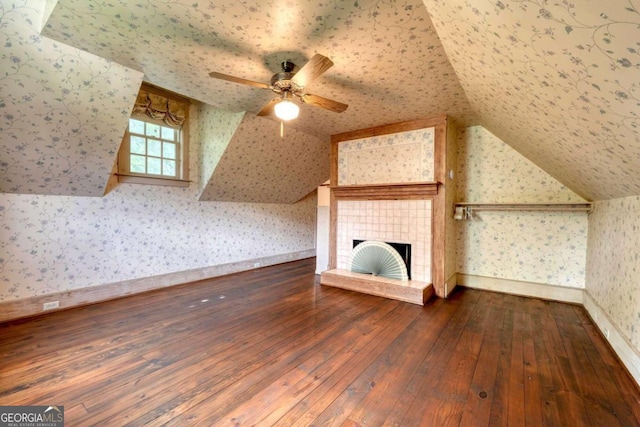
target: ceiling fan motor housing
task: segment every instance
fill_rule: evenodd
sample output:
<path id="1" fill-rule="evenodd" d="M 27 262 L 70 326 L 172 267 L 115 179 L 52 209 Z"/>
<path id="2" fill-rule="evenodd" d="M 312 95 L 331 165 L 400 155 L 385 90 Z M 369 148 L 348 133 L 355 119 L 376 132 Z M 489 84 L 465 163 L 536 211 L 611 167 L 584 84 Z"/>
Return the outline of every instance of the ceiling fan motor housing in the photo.
<path id="1" fill-rule="evenodd" d="M 295 64 L 289 60 L 286 60 L 281 63 L 281 67 L 282 69 L 285 73 L 289 73 L 293 72 L 294 68 L 295 68 Z"/>
<path id="2" fill-rule="evenodd" d="M 279 93 L 292 90 L 292 85 L 291 80 L 295 74 L 293 71 L 295 67 L 294 63 L 288 60 L 286 60 L 281 63 L 281 67 L 283 71 L 275 74 L 271 78 L 270 82 L 273 92 Z"/>

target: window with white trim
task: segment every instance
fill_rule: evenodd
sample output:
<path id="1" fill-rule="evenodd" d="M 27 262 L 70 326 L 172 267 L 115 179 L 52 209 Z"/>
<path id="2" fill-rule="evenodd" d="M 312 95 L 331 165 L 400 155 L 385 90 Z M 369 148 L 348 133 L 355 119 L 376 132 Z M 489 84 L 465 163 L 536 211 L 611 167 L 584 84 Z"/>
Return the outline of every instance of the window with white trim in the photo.
<path id="1" fill-rule="evenodd" d="M 119 182 L 177 186 L 188 186 L 188 115 L 189 103 L 187 99 L 147 84 L 143 83 L 130 118 L 118 156 L 118 176 Z"/>

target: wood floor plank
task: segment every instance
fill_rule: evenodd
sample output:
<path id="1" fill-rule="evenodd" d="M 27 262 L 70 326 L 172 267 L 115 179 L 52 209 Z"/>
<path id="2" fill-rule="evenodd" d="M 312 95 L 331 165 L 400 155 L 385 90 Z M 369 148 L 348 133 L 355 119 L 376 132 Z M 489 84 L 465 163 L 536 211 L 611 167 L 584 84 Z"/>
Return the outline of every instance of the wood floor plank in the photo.
<path id="1" fill-rule="evenodd" d="M 499 343 L 503 325 L 504 311 L 496 307 L 492 307 L 490 311 L 489 317 L 495 326 L 487 329 L 474 373 L 470 385 L 460 424 L 464 426 L 489 426 L 489 420 L 495 385 L 500 349 Z"/>
<path id="2" fill-rule="evenodd" d="M 306 354 L 304 359 L 276 382 L 265 388 L 258 394 L 231 412 L 224 415 L 226 419 L 237 421 L 250 425 L 254 423 L 272 424 L 280 419 L 282 415 L 295 405 L 330 376 L 334 375 L 337 370 L 346 363 L 357 353 L 368 347 L 382 330 L 383 325 L 389 325 L 397 320 L 398 311 L 394 310 L 384 319 L 390 322 L 380 323 L 367 334 L 358 329 L 350 329 L 338 336 L 334 334 L 323 344 L 323 352 L 310 352 Z M 265 407 L 264 402 L 273 400 L 278 399 L 278 410 L 272 412 L 256 410 L 256 407 L 261 408 Z M 372 319 L 376 324 L 378 319 Z M 418 310 L 414 310 L 417 316 Z"/>
<path id="3" fill-rule="evenodd" d="M 555 357 L 547 345 L 545 340 L 545 336 L 540 329 L 543 324 L 543 319 L 547 315 L 543 312 L 537 312 L 531 316 L 532 327 L 533 332 L 531 336 L 533 343 L 533 350 L 535 354 L 536 368 L 534 373 L 539 378 L 540 386 L 540 396 L 538 401 L 532 401 L 528 398 L 525 403 L 527 405 L 533 404 L 541 407 L 542 415 L 542 421 L 541 425 L 546 425 L 551 426 L 562 425 L 559 415 L 561 410 L 556 399 L 556 391 L 552 376 L 552 364 L 555 363 Z"/>
<path id="4" fill-rule="evenodd" d="M 386 425 L 416 425 L 438 423 L 451 417 L 452 413 L 449 409 L 446 393 L 451 381 L 456 381 L 448 376 L 457 366 L 458 357 L 464 357 L 465 347 L 472 343 L 476 335 L 473 331 L 465 334 L 465 328 L 474 316 L 479 316 L 479 308 L 484 309 L 489 307 L 483 303 L 491 298 L 489 294 L 477 294 L 475 298 L 470 299 L 464 294 L 461 300 L 469 300 L 459 308 L 442 331 L 438 339 L 422 361 L 420 371 L 423 375 L 419 377 L 415 376 L 409 384 L 403 394 L 407 394 L 408 400 L 400 399 L 399 404 L 385 421 Z M 402 419 L 397 418 L 402 413 Z"/>
<path id="5" fill-rule="evenodd" d="M 533 337 L 537 332 L 533 324 L 531 314 L 525 313 L 523 321 L 523 362 L 524 368 L 523 372 L 524 394 L 524 413 L 525 425 L 532 426 L 537 426 L 544 425 L 543 411 L 542 404 L 543 399 L 542 384 L 544 380 L 541 376 L 541 370 L 538 366 L 538 362 Z"/>
<path id="6" fill-rule="evenodd" d="M 309 312 L 304 315 L 290 309 L 291 317 L 276 316 L 268 322 L 260 317 L 263 326 L 268 325 L 267 329 L 254 336 L 246 337 L 244 332 L 238 332 L 240 337 L 235 346 L 217 348 L 213 351 L 201 353 L 207 356 L 179 372 L 188 372 L 188 375 L 174 375 L 171 382 L 162 381 L 159 388 L 156 381 L 148 381 L 143 384 L 136 384 L 136 395 L 141 396 L 130 408 L 126 416 L 126 420 L 136 420 L 135 425 L 143 425 L 156 418 L 155 423 L 163 423 L 176 417 L 181 418 L 183 413 L 189 413 L 190 422 L 198 418 L 198 412 L 209 412 L 206 402 L 215 397 L 220 399 L 219 393 L 223 392 L 229 394 L 236 388 L 253 386 L 255 372 L 269 372 L 277 360 L 283 358 L 288 345 L 300 351 L 310 344 L 306 338 L 309 328 L 313 328 L 316 320 L 326 321 L 327 328 L 324 333 L 331 333 L 336 328 L 348 324 L 361 309 L 367 309 L 366 305 L 356 304 L 343 311 L 343 317 L 338 318 L 332 310 L 332 304 L 328 304 L 318 318 L 316 312 Z M 158 408 L 153 411 L 148 411 L 149 405 Z M 246 381 L 236 382 L 236 378 L 242 378 Z M 220 406 L 223 402 L 218 400 L 216 406 Z M 147 384 L 141 391 L 140 386 Z M 267 365 L 267 370 L 261 369 Z"/>
<path id="7" fill-rule="evenodd" d="M 500 346 L 497 369 L 490 414 L 489 421 L 490 426 L 508 426 L 510 374 L 514 320 L 514 312 L 510 309 L 506 309 L 504 313 L 502 328 L 502 332 L 500 335 L 499 346 Z"/>
<path id="8" fill-rule="evenodd" d="M 313 364 L 314 355 L 335 351 L 331 344 L 335 339 L 345 336 L 344 341 L 335 345 L 351 343 L 356 336 L 360 338 L 368 334 L 362 331 L 368 329 L 368 324 L 356 322 L 357 317 L 347 317 L 345 312 L 339 318 L 332 313 L 326 314 L 337 320 L 322 330 L 296 331 L 297 341 L 293 345 L 281 346 L 281 356 L 276 359 L 272 359 L 270 364 L 262 369 L 256 370 L 246 378 L 250 380 L 234 384 L 215 394 L 208 392 L 211 396 L 202 404 L 204 409 L 210 404 L 209 410 L 203 411 L 190 411 L 190 418 L 209 422 L 237 417 L 242 418 L 238 413 L 242 411 L 242 402 L 249 402 L 253 400 L 259 400 L 265 390 L 272 386 L 278 389 L 283 377 L 293 371 L 295 376 L 301 374 L 302 370 L 297 367 L 306 363 Z M 180 415 L 171 421 L 177 425 L 184 421 Z M 375 316 L 368 319 L 373 322 L 379 319 Z M 378 313 L 384 316 L 391 313 L 384 311 Z M 360 327 L 354 330 L 353 325 L 357 323 Z M 369 311 L 363 311 L 363 315 Z"/>
<path id="9" fill-rule="evenodd" d="M 598 371 L 594 368 L 589 356 L 585 349 L 585 345 L 591 348 L 590 339 L 578 322 L 561 321 L 560 323 L 566 343 L 565 347 L 570 355 L 575 376 L 589 421 L 593 425 L 619 426 L 620 422 L 618 416 L 629 413 L 621 410 L 618 414 L 614 409 L 615 402 L 605 397 L 606 393 L 602 386 L 601 380 L 606 377 L 607 370 Z M 581 368 L 576 369 L 577 365 Z"/>
<path id="10" fill-rule="evenodd" d="M 434 299 L 422 306 L 321 286 L 314 272 L 314 258 L 164 289 L 93 305 L 0 324 L 0 402 L 4 405 L 63 404 L 68 425 L 176 426 L 195 425 L 357 426 L 372 425 L 402 426 L 425 425 L 496 426 L 505 425 L 599 425 L 615 426 L 640 425 L 640 390 L 580 306 L 460 288 L 445 299 Z"/>
<path id="11" fill-rule="evenodd" d="M 385 330 L 382 339 L 363 356 L 361 363 L 347 366 L 334 374 L 312 397 L 315 403 L 309 407 L 290 425 L 294 426 L 317 425 L 336 425 L 344 421 L 353 407 L 360 401 L 362 397 L 370 388 L 375 386 L 374 380 L 370 376 L 375 372 L 390 345 L 396 341 L 422 310 L 419 306 L 399 308 L 405 313 L 397 318 L 399 319 Z M 279 420 L 278 425 L 284 425 L 285 420 Z"/>

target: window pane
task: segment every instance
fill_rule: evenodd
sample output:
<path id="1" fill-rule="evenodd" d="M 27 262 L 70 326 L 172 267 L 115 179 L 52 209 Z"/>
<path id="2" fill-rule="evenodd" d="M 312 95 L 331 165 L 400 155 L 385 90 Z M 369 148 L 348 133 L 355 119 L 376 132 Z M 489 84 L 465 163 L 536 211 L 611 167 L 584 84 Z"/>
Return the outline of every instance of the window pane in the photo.
<path id="1" fill-rule="evenodd" d="M 146 135 L 157 137 L 159 138 L 160 136 L 160 126 L 156 124 L 151 123 L 147 123 L 146 126 Z"/>
<path id="2" fill-rule="evenodd" d="M 161 152 L 161 142 L 156 140 L 149 139 L 147 142 L 147 154 L 148 156 L 152 156 L 161 157 L 162 153 Z"/>
<path id="3" fill-rule="evenodd" d="M 142 121 L 134 119 L 130 119 L 129 122 L 129 129 L 130 133 L 144 134 L 144 127 L 145 123 Z"/>
<path id="4" fill-rule="evenodd" d="M 162 157 L 169 159 L 176 159 L 176 145 L 172 143 L 163 142 L 163 155 Z"/>
<path id="5" fill-rule="evenodd" d="M 144 155 L 146 151 L 145 148 L 145 138 L 137 136 L 132 135 L 130 138 L 130 151 L 131 153 L 142 154 Z"/>
<path id="6" fill-rule="evenodd" d="M 135 173 L 145 173 L 145 157 L 143 156 L 131 154 L 130 157 L 130 172 Z"/>
<path id="7" fill-rule="evenodd" d="M 161 130 L 162 132 L 162 139 L 166 140 L 171 141 L 175 140 L 175 131 L 173 128 L 165 127 L 163 126 Z"/>
<path id="8" fill-rule="evenodd" d="M 148 158 L 147 163 L 147 172 L 148 174 L 161 175 L 161 160 L 158 158 Z"/>
<path id="9" fill-rule="evenodd" d="M 175 177 L 176 175 L 176 171 L 175 169 L 176 163 L 174 160 L 170 160 L 164 159 L 163 162 L 163 175 Z"/>

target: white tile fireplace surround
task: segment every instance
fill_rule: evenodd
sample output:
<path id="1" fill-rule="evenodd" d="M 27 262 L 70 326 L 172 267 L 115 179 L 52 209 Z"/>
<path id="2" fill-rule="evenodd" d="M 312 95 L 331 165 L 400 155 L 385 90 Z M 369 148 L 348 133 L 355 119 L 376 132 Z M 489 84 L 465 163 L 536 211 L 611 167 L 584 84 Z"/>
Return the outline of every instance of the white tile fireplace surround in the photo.
<path id="1" fill-rule="evenodd" d="M 349 261 L 354 239 L 367 240 L 373 240 L 411 244 L 411 280 L 431 283 L 431 252 L 432 204 L 431 200 L 339 200 L 337 206 L 336 264 L 338 269 L 349 270 Z"/>

